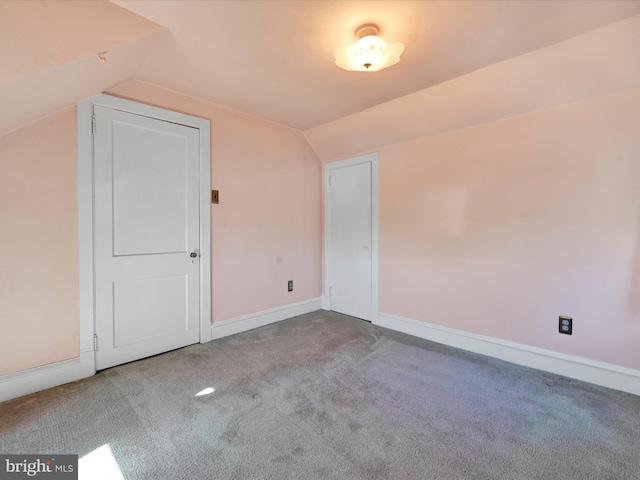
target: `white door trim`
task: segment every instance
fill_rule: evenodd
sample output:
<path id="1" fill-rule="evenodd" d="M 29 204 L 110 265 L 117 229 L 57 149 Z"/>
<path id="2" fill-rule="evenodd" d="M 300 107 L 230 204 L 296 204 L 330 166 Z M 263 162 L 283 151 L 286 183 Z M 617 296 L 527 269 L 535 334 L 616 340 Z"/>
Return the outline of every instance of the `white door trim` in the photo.
<path id="1" fill-rule="evenodd" d="M 95 280 L 94 261 L 94 187 L 92 116 L 94 104 L 138 115 L 149 117 L 198 129 L 200 141 L 199 184 L 200 191 L 199 202 L 200 256 L 200 343 L 211 341 L 211 268 L 210 151 L 210 124 L 208 120 L 163 109 L 103 94 L 99 94 L 79 103 L 77 107 L 77 174 L 79 281 L 79 321 L 81 370 L 86 374 L 95 373 L 95 355 L 86 353 L 94 351 L 95 318 L 94 305 Z"/>
<path id="2" fill-rule="evenodd" d="M 379 306 L 378 301 L 379 268 L 378 263 L 379 203 L 378 168 L 378 152 L 338 161 L 326 163 L 324 167 L 324 266 L 325 277 L 323 301 L 323 309 L 332 310 L 330 290 L 332 278 L 331 265 L 331 200 L 329 179 L 331 175 L 331 170 L 364 163 L 371 163 L 372 199 L 372 310 L 372 323 L 376 323 Z"/>

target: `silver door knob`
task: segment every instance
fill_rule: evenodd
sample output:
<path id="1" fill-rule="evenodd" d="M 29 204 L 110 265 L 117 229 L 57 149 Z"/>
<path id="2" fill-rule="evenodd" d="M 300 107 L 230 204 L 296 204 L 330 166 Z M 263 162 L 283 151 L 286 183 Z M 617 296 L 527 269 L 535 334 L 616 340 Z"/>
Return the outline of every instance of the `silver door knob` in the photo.
<path id="1" fill-rule="evenodd" d="M 195 258 L 199 255 L 195 252 L 191 252 L 190 255 L 191 258 Z"/>

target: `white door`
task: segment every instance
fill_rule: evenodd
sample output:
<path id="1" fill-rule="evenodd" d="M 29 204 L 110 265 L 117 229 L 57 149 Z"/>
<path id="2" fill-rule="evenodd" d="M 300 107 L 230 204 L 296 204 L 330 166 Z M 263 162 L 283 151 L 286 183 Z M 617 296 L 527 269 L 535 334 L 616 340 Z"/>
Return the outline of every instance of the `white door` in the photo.
<path id="1" fill-rule="evenodd" d="M 95 105 L 96 132 L 94 137 L 95 187 L 95 310 L 97 342 L 96 366 L 98 370 L 199 342 L 199 183 L 199 133 L 197 129 Z"/>
<path id="2" fill-rule="evenodd" d="M 330 169 L 330 232 L 329 236 L 330 248 L 330 278 L 331 307 L 334 311 L 371 321 L 372 317 L 372 162 L 367 162 Z"/>

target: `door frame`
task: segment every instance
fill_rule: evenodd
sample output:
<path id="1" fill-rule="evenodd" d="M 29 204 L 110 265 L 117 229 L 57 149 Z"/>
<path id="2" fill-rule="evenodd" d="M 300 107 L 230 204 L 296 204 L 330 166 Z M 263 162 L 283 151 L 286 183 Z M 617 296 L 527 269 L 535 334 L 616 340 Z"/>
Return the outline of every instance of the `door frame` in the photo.
<path id="1" fill-rule="evenodd" d="M 371 163 L 371 183 L 372 239 L 372 281 L 371 290 L 372 306 L 371 310 L 372 314 L 371 323 L 376 324 L 379 307 L 378 295 L 379 279 L 378 245 L 379 235 L 379 215 L 378 152 L 333 162 L 325 163 L 324 168 L 324 286 L 324 293 L 322 297 L 322 309 L 327 310 L 332 310 L 330 290 L 332 282 L 331 255 L 331 205 L 330 184 L 331 170 L 366 163 Z"/>
<path id="2" fill-rule="evenodd" d="M 92 121 L 94 106 L 98 105 L 116 110 L 191 127 L 199 130 L 200 151 L 199 162 L 199 210 L 200 288 L 199 319 L 200 343 L 206 343 L 212 339 L 211 330 L 211 206 L 210 187 L 211 183 L 210 140 L 210 124 L 209 120 L 196 117 L 104 94 L 99 94 L 77 104 L 77 191 L 78 213 L 78 256 L 79 278 L 79 336 L 80 368 L 83 377 L 95 374 L 96 370 L 94 345 L 95 325 L 95 277 L 94 254 L 94 170 Z"/>

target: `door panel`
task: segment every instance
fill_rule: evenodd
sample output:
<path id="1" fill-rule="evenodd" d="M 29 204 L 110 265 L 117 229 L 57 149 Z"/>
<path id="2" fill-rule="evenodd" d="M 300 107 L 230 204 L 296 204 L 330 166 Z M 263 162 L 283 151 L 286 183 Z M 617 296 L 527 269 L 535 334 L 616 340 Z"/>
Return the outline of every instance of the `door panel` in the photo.
<path id="1" fill-rule="evenodd" d="M 172 334 L 179 334 L 188 329 L 188 322 L 180 323 L 176 322 L 175 318 L 187 319 L 187 307 L 186 296 L 188 283 L 186 275 L 114 282 L 113 286 L 114 312 L 114 347 L 116 348 L 134 344 L 155 337 Z M 153 330 L 150 331 L 145 323 L 137 320 L 148 316 L 154 319 Z"/>
<path id="2" fill-rule="evenodd" d="M 199 252 L 199 134 L 197 129 L 106 108 L 95 106 L 96 132 L 94 139 L 95 185 L 95 210 L 96 332 L 98 336 L 97 370 L 199 342 L 199 260 L 190 256 L 190 252 Z"/>
<path id="3" fill-rule="evenodd" d="M 371 321 L 372 317 L 372 186 L 371 162 L 331 169 L 331 200 L 330 234 L 331 250 L 331 310 Z"/>
<path id="4" fill-rule="evenodd" d="M 113 121 L 113 178 L 118 180 L 113 184 L 113 223 L 114 255 L 156 254 L 161 253 L 184 252 L 188 249 L 187 240 L 187 211 L 188 191 L 187 136 L 175 135 L 118 121 Z"/>

